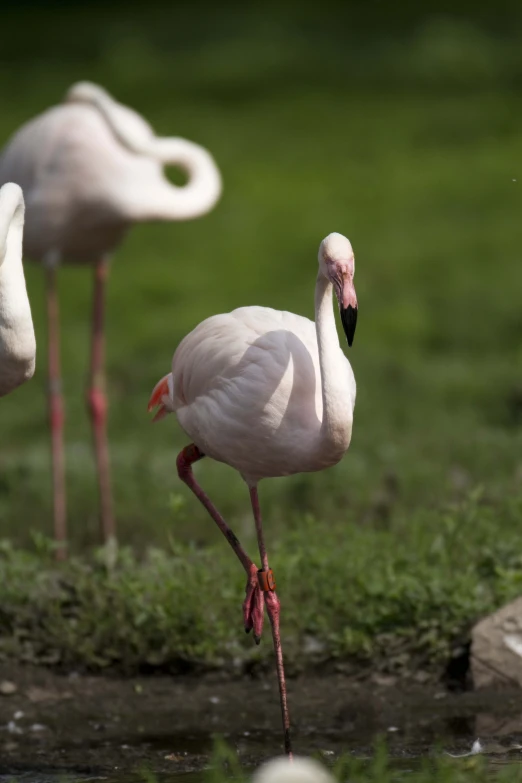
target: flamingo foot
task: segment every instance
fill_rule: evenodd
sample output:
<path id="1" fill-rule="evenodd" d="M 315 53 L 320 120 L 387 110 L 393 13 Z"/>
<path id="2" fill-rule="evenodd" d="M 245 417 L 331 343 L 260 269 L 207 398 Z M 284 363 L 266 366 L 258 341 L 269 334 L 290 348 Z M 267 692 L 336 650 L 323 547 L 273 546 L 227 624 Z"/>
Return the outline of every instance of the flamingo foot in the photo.
<path id="1" fill-rule="evenodd" d="M 258 575 L 258 570 L 256 564 L 251 564 L 250 566 L 246 588 L 246 596 L 243 605 L 243 610 L 245 630 L 248 634 L 253 629 L 253 634 L 256 644 L 260 643 L 263 628 L 264 612 L 264 600 L 263 593 L 260 587 Z"/>

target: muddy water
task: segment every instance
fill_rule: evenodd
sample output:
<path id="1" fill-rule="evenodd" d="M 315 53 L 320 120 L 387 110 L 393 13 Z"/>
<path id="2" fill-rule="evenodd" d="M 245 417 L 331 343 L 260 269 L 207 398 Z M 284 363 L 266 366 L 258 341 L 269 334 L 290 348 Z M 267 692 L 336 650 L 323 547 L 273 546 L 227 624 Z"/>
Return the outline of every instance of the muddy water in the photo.
<path id="1" fill-rule="evenodd" d="M 277 688 L 274 677 L 230 681 L 219 677 L 117 679 L 69 675 L 63 677 L 28 667 L 7 670 L 0 665 L 0 681 L 11 681 L 16 688 L 13 694 L 0 697 L 0 781 L 15 779 L 29 783 L 57 783 L 64 775 L 77 781 L 103 780 L 126 783 L 143 780 L 142 770 L 153 772 L 159 781 L 178 783 L 201 783 L 216 735 L 224 736 L 245 764 L 254 766 L 263 759 L 281 753 Z M 444 749 L 455 754 L 469 751 L 474 740 L 479 736 L 494 764 L 522 757 L 516 746 L 522 739 L 522 695 L 520 691 L 450 694 L 441 687 L 386 681 L 357 683 L 340 675 L 305 677 L 288 683 L 296 752 L 306 755 L 319 750 L 332 760 L 346 751 L 365 757 L 370 756 L 375 735 L 385 735 L 395 764 L 411 770 L 419 759 Z"/>

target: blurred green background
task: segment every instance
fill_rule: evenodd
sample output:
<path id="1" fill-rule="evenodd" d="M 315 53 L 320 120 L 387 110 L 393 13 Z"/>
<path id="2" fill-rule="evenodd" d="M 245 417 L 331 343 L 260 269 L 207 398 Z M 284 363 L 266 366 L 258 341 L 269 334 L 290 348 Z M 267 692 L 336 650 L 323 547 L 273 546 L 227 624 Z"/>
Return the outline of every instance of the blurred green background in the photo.
<path id="1" fill-rule="evenodd" d="M 146 543 L 166 544 L 169 537 L 198 542 L 218 541 L 218 532 L 176 477 L 175 456 L 187 439 L 171 417 L 153 428 L 145 411 L 151 388 L 169 369 L 172 354 L 182 336 L 206 316 L 242 305 L 260 304 L 312 315 L 318 243 L 331 230 L 348 234 L 356 252 L 356 284 L 360 307 L 357 335 L 349 356 L 359 385 L 351 450 L 339 466 L 324 473 L 262 483 L 261 498 L 272 542 L 281 524 L 297 528 L 304 511 L 312 513 L 320 526 L 355 524 L 405 532 L 418 509 L 443 509 L 481 484 L 487 503 L 522 494 L 522 310 L 521 306 L 522 8 L 519 2 L 468 5 L 434 3 L 254 4 L 118 4 L 106 3 L 37 4 L 19 2 L 3 6 L 0 57 L 0 142 L 29 118 L 60 101 L 69 85 L 80 78 L 101 83 L 120 101 L 143 113 L 159 134 L 185 136 L 209 148 L 223 173 L 224 195 L 212 214 L 191 223 L 135 226 L 114 259 L 108 294 L 108 375 L 111 449 L 117 519 L 121 541 L 140 547 Z M 27 278 L 38 341 L 37 371 L 34 380 L 1 402 L 0 503 L 1 532 L 26 545 L 32 529 L 51 534 L 50 462 L 46 410 L 46 335 L 42 270 L 27 264 Z M 98 543 L 98 505 L 84 393 L 88 356 L 91 280 L 88 268 L 60 271 L 70 536 L 75 550 Z M 248 493 L 237 475 L 225 466 L 203 462 L 198 476 L 233 525 L 252 540 Z"/>

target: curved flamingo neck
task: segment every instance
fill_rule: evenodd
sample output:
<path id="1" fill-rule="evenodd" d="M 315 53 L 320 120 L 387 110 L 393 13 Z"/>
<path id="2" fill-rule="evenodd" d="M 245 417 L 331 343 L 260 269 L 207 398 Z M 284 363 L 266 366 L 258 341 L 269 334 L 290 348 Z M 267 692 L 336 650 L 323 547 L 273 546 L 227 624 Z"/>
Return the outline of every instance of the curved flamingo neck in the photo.
<path id="1" fill-rule="evenodd" d="M 9 182 L 0 191 L 0 268 L 8 261 L 12 263 L 18 260 L 21 265 L 24 216 L 24 202 L 21 189 Z"/>
<path id="2" fill-rule="evenodd" d="M 201 146 L 185 139 L 176 137 L 155 137 L 151 154 L 163 165 L 173 165 L 182 169 L 189 179 L 184 186 L 176 186 L 165 179 L 160 199 L 150 205 L 156 211 L 155 218 L 169 220 L 185 220 L 199 217 L 212 209 L 221 195 L 222 185 L 220 173 L 210 153 Z"/>
<path id="3" fill-rule="evenodd" d="M 321 431 L 321 436 L 330 443 L 340 445 L 350 439 L 352 422 L 352 406 L 349 390 L 346 386 L 344 368 L 340 366 L 340 347 L 332 304 L 332 296 L 333 286 L 319 270 L 315 291 L 315 319 L 321 375 L 321 384 L 323 407 L 323 415 Z"/>
<path id="4" fill-rule="evenodd" d="M 210 153 L 202 147 L 185 139 L 176 137 L 157 137 L 141 118 L 129 109 L 117 103 L 102 87 L 86 82 L 75 84 L 67 93 L 68 102 L 86 103 L 96 108 L 104 118 L 111 131 L 121 144 L 131 152 L 154 159 L 163 166 L 171 165 L 180 167 L 189 177 L 185 186 L 176 186 L 163 177 L 152 183 L 145 183 L 129 196 L 130 219 L 139 220 L 187 220 L 203 215 L 213 207 L 221 195 L 222 186 L 220 173 Z"/>
<path id="5" fill-rule="evenodd" d="M 21 189 L 12 183 L 7 183 L 0 191 L 0 362 L 1 366 L 0 379 L 0 396 L 19 385 L 22 381 L 31 376 L 34 370 L 35 340 L 31 312 L 27 295 L 22 263 L 22 245 L 24 218 L 24 202 Z"/>

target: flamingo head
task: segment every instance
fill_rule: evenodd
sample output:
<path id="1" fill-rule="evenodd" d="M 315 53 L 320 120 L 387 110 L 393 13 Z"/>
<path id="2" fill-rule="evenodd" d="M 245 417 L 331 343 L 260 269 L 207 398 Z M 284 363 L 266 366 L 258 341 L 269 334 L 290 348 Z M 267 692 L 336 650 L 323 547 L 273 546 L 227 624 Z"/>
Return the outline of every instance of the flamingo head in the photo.
<path id="1" fill-rule="evenodd" d="M 354 284 L 354 275 L 355 265 L 353 249 L 349 240 L 341 234 L 335 232 L 328 235 L 321 243 L 319 250 L 319 265 L 321 273 L 332 283 L 338 300 L 342 323 L 350 348 L 352 345 L 356 328 L 358 308 L 357 299 Z"/>

